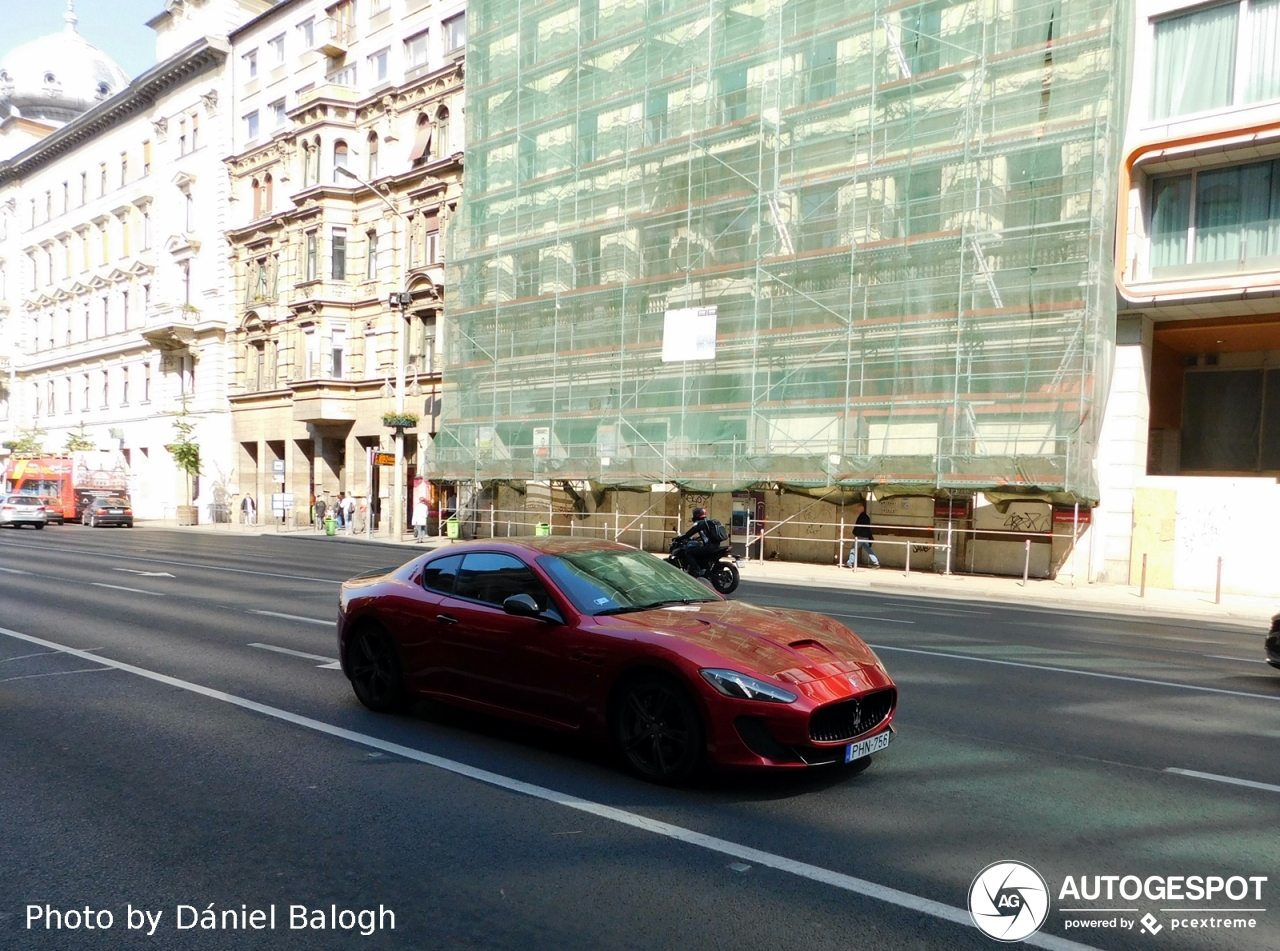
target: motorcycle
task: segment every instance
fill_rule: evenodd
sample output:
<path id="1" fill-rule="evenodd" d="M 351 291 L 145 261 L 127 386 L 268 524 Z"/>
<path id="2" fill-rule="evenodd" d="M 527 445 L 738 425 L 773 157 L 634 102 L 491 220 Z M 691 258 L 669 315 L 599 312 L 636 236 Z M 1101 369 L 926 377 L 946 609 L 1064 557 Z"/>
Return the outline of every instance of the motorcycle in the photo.
<path id="1" fill-rule="evenodd" d="M 672 541 L 666 561 L 695 578 L 706 578 L 717 592 L 728 595 L 737 589 L 741 577 L 727 545 L 714 553 L 714 559 L 707 568 L 703 568 L 691 555 L 691 551 L 699 546 L 698 541 L 691 540 L 683 542 Z"/>

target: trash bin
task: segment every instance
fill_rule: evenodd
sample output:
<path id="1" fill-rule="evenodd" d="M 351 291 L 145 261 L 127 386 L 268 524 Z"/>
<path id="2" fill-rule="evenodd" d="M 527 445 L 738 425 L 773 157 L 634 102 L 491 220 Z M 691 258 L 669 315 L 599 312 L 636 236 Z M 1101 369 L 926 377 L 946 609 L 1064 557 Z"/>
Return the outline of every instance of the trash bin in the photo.
<path id="1" fill-rule="evenodd" d="M 535 534 L 537 536 L 551 536 L 551 527 L 549 523 L 543 522 L 536 523 Z"/>
<path id="2" fill-rule="evenodd" d="M 337 523 L 335 518 L 331 516 L 326 516 L 323 521 L 324 528 L 326 536 L 335 536 L 337 532 Z"/>
<path id="3" fill-rule="evenodd" d="M 451 517 L 446 520 L 446 534 L 449 539 L 458 539 L 460 527 L 458 517 Z"/>

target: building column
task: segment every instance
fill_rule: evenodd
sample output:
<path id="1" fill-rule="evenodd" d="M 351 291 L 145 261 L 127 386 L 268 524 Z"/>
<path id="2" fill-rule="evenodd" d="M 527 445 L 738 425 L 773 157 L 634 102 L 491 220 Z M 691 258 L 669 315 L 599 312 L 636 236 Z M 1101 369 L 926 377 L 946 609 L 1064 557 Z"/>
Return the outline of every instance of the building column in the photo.
<path id="1" fill-rule="evenodd" d="M 1153 320 L 1145 314 L 1118 317 L 1113 371 L 1100 438 L 1097 461 L 1100 501 L 1093 514 L 1092 573 L 1098 582 L 1128 584 L 1133 530 L 1133 511 L 1135 488 L 1146 474 L 1153 336 Z"/>

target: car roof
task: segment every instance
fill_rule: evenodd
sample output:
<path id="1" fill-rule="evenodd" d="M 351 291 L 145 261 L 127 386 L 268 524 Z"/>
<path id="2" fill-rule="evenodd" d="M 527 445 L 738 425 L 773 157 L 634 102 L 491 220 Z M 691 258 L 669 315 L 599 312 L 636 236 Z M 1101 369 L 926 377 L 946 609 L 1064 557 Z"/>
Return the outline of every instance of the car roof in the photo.
<path id="1" fill-rule="evenodd" d="M 454 543 L 438 550 L 440 554 L 459 553 L 474 550 L 521 551 L 539 554 L 561 554 L 573 552 L 597 550 L 634 551 L 634 547 L 607 540 L 556 536 L 522 536 L 485 539 Z"/>

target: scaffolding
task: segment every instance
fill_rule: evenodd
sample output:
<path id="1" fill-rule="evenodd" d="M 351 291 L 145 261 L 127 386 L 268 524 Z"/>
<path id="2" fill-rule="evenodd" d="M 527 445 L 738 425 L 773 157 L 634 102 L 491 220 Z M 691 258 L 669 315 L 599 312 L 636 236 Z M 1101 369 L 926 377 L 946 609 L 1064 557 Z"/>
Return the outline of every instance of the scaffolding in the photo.
<path id="1" fill-rule="evenodd" d="M 442 424 L 428 458 L 435 477 L 471 481 L 587 481 L 620 487 L 673 483 L 700 491 L 727 491 L 758 484 L 855 487 L 888 483 L 943 495 L 1013 487 L 1089 502 L 1098 497 L 1094 463 L 1113 349 L 1116 297 L 1110 278 L 1130 10 L 1121 0 L 933 0 L 911 4 L 844 0 L 475 0 L 469 4 L 467 162 L 463 204 L 451 227 Z"/>

